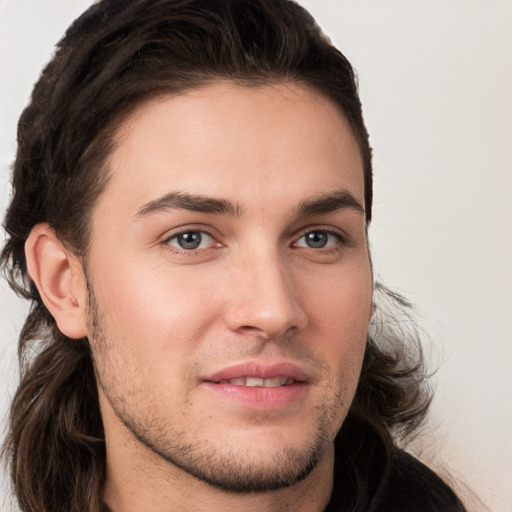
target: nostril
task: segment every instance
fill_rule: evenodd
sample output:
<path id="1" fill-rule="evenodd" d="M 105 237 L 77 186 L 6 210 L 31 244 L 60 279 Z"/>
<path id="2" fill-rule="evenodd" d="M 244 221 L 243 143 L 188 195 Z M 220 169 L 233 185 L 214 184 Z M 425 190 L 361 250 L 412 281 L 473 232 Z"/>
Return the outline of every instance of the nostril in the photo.
<path id="1" fill-rule="evenodd" d="M 238 330 L 239 332 L 248 333 L 248 334 L 253 333 L 261 335 L 265 335 L 265 331 L 261 328 L 255 326 L 245 325 L 241 325 Z"/>

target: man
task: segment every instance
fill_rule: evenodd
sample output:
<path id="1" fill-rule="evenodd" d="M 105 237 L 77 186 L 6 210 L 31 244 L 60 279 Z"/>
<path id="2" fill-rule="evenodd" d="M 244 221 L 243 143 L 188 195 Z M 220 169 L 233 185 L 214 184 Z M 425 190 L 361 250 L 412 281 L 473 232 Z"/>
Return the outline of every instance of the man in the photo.
<path id="1" fill-rule="evenodd" d="M 352 67 L 331 45 L 304 10 L 288 1 L 103 0 L 74 22 L 35 88 L 31 103 L 20 118 L 13 199 L 5 221 L 8 238 L 2 257 L 13 287 L 34 303 L 20 338 L 20 351 L 28 358 L 13 405 L 6 450 L 18 499 L 22 511 L 230 510 L 307 511 L 464 510 L 455 495 L 433 472 L 397 448 L 395 442 L 418 426 L 429 407 L 421 364 L 405 356 L 403 338 L 381 340 L 372 321 L 374 286 L 367 237 L 372 201 L 371 153 Z"/>

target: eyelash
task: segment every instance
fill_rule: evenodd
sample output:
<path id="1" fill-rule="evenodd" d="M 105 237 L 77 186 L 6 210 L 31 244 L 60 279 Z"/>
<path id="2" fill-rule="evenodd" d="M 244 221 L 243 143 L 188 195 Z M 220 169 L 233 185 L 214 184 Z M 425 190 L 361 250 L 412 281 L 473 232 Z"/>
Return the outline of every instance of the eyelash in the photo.
<path id="1" fill-rule="evenodd" d="M 163 244 L 173 252 L 177 254 L 188 256 L 194 256 L 205 251 L 222 247 L 222 244 L 216 240 L 216 236 L 203 228 L 198 228 L 191 227 L 172 234 L 164 239 Z M 342 245 L 347 245 L 346 237 L 340 233 L 332 230 L 320 228 L 307 228 L 290 246 L 300 249 L 309 249 L 319 253 L 330 253 L 340 251 Z M 178 247 L 171 244 L 171 241 L 175 240 L 179 237 L 188 234 L 196 234 L 205 235 L 211 238 L 213 243 L 218 245 L 216 247 L 196 248 L 187 249 Z M 336 240 L 333 246 L 329 247 L 320 247 L 316 248 L 303 245 L 298 245 L 299 241 L 311 234 L 324 234 L 330 237 L 334 237 Z"/>
<path id="2" fill-rule="evenodd" d="M 171 242 L 181 236 L 189 234 L 199 234 L 202 236 L 206 235 L 211 239 L 213 243 L 217 244 L 217 247 L 212 248 L 220 248 L 221 244 L 216 241 L 216 236 L 211 233 L 203 228 L 188 227 L 165 238 L 163 243 L 168 249 L 177 254 L 188 256 L 193 256 L 208 250 L 213 247 L 190 249 L 181 248 L 177 246 L 171 245 Z"/>
<path id="3" fill-rule="evenodd" d="M 347 243 L 346 237 L 340 233 L 332 230 L 320 228 L 315 228 L 313 229 L 309 228 L 300 235 L 292 245 L 299 248 L 310 249 L 317 252 L 321 252 L 325 253 L 339 251 L 342 245 L 346 245 Z M 335 239 L 335 243 L 329 247 L 322 247 L 316 248 L 305 246 L 299 246 L 298 242 L 307 236 L 313 234 L 322 234 Z M 325 243 L 329 244 L 329 240 Z"/>

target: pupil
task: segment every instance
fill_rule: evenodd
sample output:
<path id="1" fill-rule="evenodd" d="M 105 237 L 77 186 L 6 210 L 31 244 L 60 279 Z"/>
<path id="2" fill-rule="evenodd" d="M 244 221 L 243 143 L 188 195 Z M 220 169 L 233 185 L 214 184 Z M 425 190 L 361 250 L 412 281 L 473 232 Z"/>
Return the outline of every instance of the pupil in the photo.
<path id="1" fill-rule="evenodd" d="M 314 248 L 324 248 L 327 243 L 328 235 L 324 232 L 314 232 L 306 234 L 306 242 L 309 247 Z"/>
<path id="2" fill-rule="evenodd" d="M 196 249 L 201 243 L 202 238 L 200 233 L 196 232 L 190 232 L 188 233 L 184 233 L 178 236 L 178 242 L 180 246 L 184 249 L 190 250 L 192 249 Z"/>

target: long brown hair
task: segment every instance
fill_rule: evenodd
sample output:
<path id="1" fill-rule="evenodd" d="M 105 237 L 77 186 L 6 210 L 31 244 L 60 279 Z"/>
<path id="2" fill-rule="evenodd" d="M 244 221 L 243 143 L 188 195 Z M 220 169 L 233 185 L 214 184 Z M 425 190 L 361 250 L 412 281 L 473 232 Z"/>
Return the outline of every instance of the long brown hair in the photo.
<path id="1" fill-rule="evenodd" d="M 61 334 L 26 272 L 24 243 L 35 224 L 47 222 L 77 255 L 86 257 L 89 244 L 90 214 L 108 179 L 106 165 L 116 127 L 141 102 L 162 93 L 174 93 L 223 79 L 250 85 L 292 80 L 317 91 L 334 101 L 350 124 L 359 146 L 363 162 L 367 224 L 371 221 L 372 187 L 371 151 L 361 109 L 355 73 L 347 59 L 330 42 L 305 10 L 289 0 L 103 0 L 93 5 L 68 30 L 35 87 L 30 102 L 19 120 L 17 153 L 13 173 L 13 196 L 4 224 L 8 237 L 0 258 L 11 287 L 32 304 L 18 343 L 22 377 L 11 407 L 9 432 L 3 451 L 10 468 L 15 493 L 23 512 L 98 512 L 105 469 L 104 436 L 88 339 L 72 340 Z M 422 420 L 430 403 L 417 341 L 383 332 L 389 324 L 385 318 L 369 337 L 360 382 L 352 408 L 337 440 L 353 482 L 354 510 L 365 510 L 371 491 L 368 470 L 369 447 L 377 438 L 388 460 L 392 455 L 396 436 L 412 432 Z M 407 308 L 401 297 L 390 295 L 391 302 Z"/>

